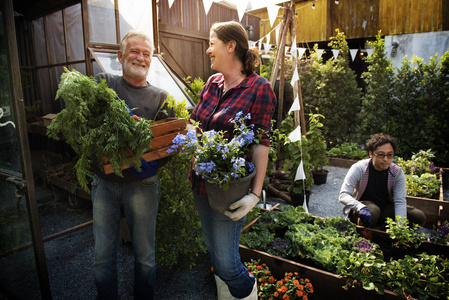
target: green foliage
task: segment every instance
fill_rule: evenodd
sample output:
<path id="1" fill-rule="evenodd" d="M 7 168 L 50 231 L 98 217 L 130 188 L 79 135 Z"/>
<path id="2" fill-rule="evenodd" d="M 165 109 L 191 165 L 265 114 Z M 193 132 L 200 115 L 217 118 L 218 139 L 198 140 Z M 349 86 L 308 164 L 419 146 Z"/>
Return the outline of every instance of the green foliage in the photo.
<path id="1" fill-rule="evenodd" d="M 308 139 L 307 150 L 310 156 L 310 164 L 312 168 L 312 172 L 322 172 L 325 165 L 327 165 L 329 161 L 326 151 L 326 143 L 322 131 L 323 125 L 320 120 L 325 118 L 324 116 L 318 113 L 318 107 L 317 109 L 317 113 L 309 113 L 309 129 L 306 135 L 307 135 Z"/>
<path id="2" fill-rule="evenodd" d="M 189 264 L 191 267 L 195 265 L 194 261 L 199 253 L 204 253 L 206 249 L 203 239 L 201 229 L 201 225 L 194 201 L 189 178 L 191 156 L 183 155 L 173 155 L 164 167 L 160 169 L 158 176 L 160 184 L 161 194 L 157 219 L 156 240 L 156 253 L 157 264 L 172 267 L 178 264 L 183 263 Z M 185 107 L 185 102 L 178 103 L 170 98 L 167 105 L 175 110 L 177 118 L 184 118 L 188 117 L 188 113 Z"/>
<path id="3" fill-rule="evenodd" d="M 422 197 L 434 199 L 439 199 L 440 190 L 441 184 L 441 180 L 436 177 L 436 174 L 424 173 L 420 176 L 416 175 L 405 175 L 406 183 L 407 195 L 417 197 Z"/>
<path id="4" fill-rule="evenodd" d="M 192 83 L 190 76 L 186 78 L 185 79 L 186 83 L 190 86 L 190 90 L 189 88 L 185 88 L 186 91 L 191 98 L 194 102 L 197 105 L 200 98 L 200 93 L 203 88 L 205 84 L 205 82 L 200 78 L 195 78 Z"/>
<path id="5" fill-rule="evenodd" d="M 63 99 L 67 107 L 57 114 L 54 120 L 47 130 L 47 135 L 58 141 L 61 134 L 79 157 L 75 166 L 78 181 L 85 191 L 89 192 L 86 179 L 86 173 L 90 171 L 92 166 L 91 155 L 95 155 L 99 160 L 98 164 L 102 169 L 102 158 L 107 157 L 116 175 L 122 176 L 121 165 L 125 163 L 134 164 L 139 171 L 141 165 L 140 158 L 149 148 L 152 136 L 149 121 L 141 118 L 138 122 L 129 114 L 124 101 L 119 99 L 116 93 L 108 87 L 104 79 L 99 84 L 92 78 L 87 77 L 75 70 L 70 71 L 65 68 L 55 99 Z M 129 158 L 129 148 L 134 156 Z"/>
<path id="6" fill-rule="evenodd" d="M 317 49 L 317 44 L 309 57 L 313 60 L 310 73 L 303 74 L 300 76 L 303 101 L 307 105 L 318 107 L 327 120 L 323 121 L 324 127 L 323 134 L 328 144 L 341 143 L 347 141 L 355 140 L 358 135 L 358 130 L 359 118 L 361 107 L 361 89 L 357 87 L 356 74 L 349 68 L 349 61 L 348 46 L 344 34 L 336 30 L 337 35 L 332 40 L 330 46 L 334 49 L 339 49 L 341 55 L 336 59 L 331 58 L 323 64 L 322 58 L 318 58 Z"/>
<path id="7" fill-rule="evenodd" d="M 305 136 L 301 136 L 301 141 L 281 143 L 281 152 L 285 163 L 282 167 L 284 171 L 289 172 L 289 177 L 292 181 L 292 185 L 288 189 L 297 194 L 302 194 L 304 190 L 309 191 L 312 189 L 313 181 L 310 164 L 310 155 L 307 148 L 308 140 Z M 281 127 L 281 135 L 282 133 L 287 140 L 287 135 L 294 130 L 294 124 L 292 115 L 288 115 L 282 122 Z M 303 162 L 303 167 L 306 180 L 294 180 L 296 172 L 302 160 Z"/>
<path id="8" fill-rule="evenodd" d="M 433 160 L 435 156 L 430 148 L 427 151 L 421 150 L 417 153 L 412 155 L 411 160 L 406 160 L 400 157 L 397 158 L 396 164 L 402 168 L 405 174 L 416 175 L 420 176 L 425 173 L 437 173 L 439 169 L 434 166 Z"/>
<path id="9" fill-rule="evenodd" d="M 419 232 L 420 225 L 416 224 L 412 227 L 409 226 L 409 220 L 405 217 L 396 216 L 396 221 L 390 218 L 386 218 L 386 232 L 390 234 L 390 238 L 397 241 L 394 245 L 399 248 L 403 247 L 408 248 L 413 246 L 416 248 L 418 248 L 426 237 L 424 233 Z"/>
<path id="10" fill-rule="evenodd" d="M 362 159 L 368 158 L 368 155 L 366 150 L 362 150 L 358 145 L 357 143 L 351 142 L 346 142 L 344 143 L 336 146 L 332 148 L 328 151 L 329 156 L 334 157 L 346 158 L 353 159 L 361 160 Z"/>
<path id="11" fill-rule="evenodd" d="M 388 60 L 386 56 L 384 41 L 381 37 L 380 30 L 374 42 L 367 42 L 369 46 L 373 48 L 373 54 L 365 57 L 364 59 L 368 64 L 368 70 L 361 75 L 366 84 L 366 88 L 365 93 L 362 99 L 362 111 L 361 140 L 366 141 L 373 133 L 384 132 L 389 132 L 389 123 L 387 122 L 390 108 L 392 95 L 394 87 L 393 84 L 394 80 L 394 72 L 391 64 L 391 60 Z"/>

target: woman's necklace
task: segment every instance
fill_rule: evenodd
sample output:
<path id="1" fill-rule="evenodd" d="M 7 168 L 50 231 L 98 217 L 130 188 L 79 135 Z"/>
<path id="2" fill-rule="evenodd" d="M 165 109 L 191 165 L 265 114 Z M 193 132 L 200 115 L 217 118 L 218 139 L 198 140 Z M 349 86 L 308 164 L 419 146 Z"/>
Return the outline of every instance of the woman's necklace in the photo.
<path id="1" fill-rule="evenodd" d="M 225 88 L 225 83 L 223 86 L 223 93 L 224 93 L 229 90 L 229 89 L 233 87 L 234 83 L 236 83 L 240 78 L 241 80 L 242 76 L 241 74 L 240 76 L 226 87 Z"/>

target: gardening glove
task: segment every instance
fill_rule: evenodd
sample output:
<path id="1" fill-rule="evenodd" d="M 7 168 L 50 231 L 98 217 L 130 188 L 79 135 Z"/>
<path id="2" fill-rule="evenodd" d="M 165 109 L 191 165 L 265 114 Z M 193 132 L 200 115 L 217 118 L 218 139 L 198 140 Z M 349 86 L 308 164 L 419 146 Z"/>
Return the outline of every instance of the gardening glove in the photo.
<path id="1" fill-rule="evenodd" d="M 367 207 L 363 207 L 358 213 L 358 215 L 361 221 L 364 226 L 370 226 L 372 221 L 372 217 L 371 213 Z"/>
<path id="2" fill-rule="evenodd" d="M 227 216 L 234 221 L 237 221 L 244 217 L 259 201 L 259 197 L 253 193 L 250 193 L 239 200 L 233 203 L 229 206 L 230 211 L 224 211 L 223 214 Z"/>
<path id="3" fill-rule="evenodd" d="M 148 162 L 141 158 L 141 164 L 142 162 L 141 168 L 141 172 L 138 172 L 135 167 L 130 167 L 128 170 L 133 174 L 138 177 L 148 177 L 152 175 L 157 171 L 159 164 L 158 160 L 155 160 Z"/>

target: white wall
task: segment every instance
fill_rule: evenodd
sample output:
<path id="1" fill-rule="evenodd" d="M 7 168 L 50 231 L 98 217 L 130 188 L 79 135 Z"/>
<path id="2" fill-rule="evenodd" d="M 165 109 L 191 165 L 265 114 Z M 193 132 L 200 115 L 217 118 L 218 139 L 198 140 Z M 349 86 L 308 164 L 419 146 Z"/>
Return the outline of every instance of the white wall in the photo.
<path id="1" fill-rule="evenodd" d="M 422 58 L 427 63 L 429 62 L 429 58 L 433 56 L 437 53 L 439 58 L 447 51 L 449 50 L 449 31 L 439 31 L 435 32 L 431 32 L 411 34 L 393 35 L 385 36 L 385 45 L 387 54 L 387 58 L 392 60 L 392 64 L 394 68 L 400 68 L 405 54 L 409 60 L 415 55 Z M 391 56 L 393 49 L 392 44 L 395 42 L 399 43 L 398 44 L 396 56 Z"/>

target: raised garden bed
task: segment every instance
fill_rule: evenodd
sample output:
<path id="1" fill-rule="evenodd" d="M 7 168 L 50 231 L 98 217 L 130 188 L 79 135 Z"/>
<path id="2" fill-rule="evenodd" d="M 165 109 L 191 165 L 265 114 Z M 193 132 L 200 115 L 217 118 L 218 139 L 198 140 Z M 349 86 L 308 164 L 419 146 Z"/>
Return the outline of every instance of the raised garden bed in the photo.
<path id="1" fill-rule="evenodd" d="M 330 166 L 337 167 L 348 168 L 348 169 L 355 163 L 359 161 L 359 160 L 343 158 L 335 157 L 329 157 L 329 161 L 328 165 Z"/>
<path id="2" fill-rule="evenodd" d="M 396 293 L 386 290 L 382 296 L 375 291 L 370 291 L 366 290 L 361 286 L 357 284 L 354 288 L 350 288 L 346 290 L 341 287 L 345 285 L 344 280 L 335 274 L 313 267 L 290 260 L 276 256 L 240 245 L 239 250 L 242 261 L 258 260 L 262 263 L 266 263 L 275 278 L 282 278 L 286 272 L 298 272 L 301 276 L 309 279 L 312 283 L 314 288 L 314 292 L 311 298 L 319 300 L 338 299 L 404 299 Z M 408 298 L 412 299 L 416 298 Z"/>

